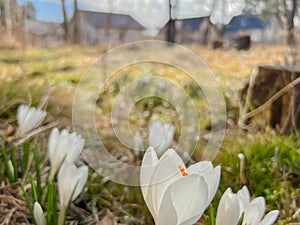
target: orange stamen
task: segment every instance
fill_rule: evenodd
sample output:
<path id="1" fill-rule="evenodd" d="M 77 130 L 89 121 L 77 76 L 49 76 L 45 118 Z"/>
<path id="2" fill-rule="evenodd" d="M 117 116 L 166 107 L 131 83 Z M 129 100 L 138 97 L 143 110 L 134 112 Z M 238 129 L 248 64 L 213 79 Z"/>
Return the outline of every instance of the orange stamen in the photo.
<path id="1" fill-rule="evenodd" d="M 184 176 L 188 176 L 188 174 L 184 168 L 180 165 L 178 167 L 183 177 Z"/>

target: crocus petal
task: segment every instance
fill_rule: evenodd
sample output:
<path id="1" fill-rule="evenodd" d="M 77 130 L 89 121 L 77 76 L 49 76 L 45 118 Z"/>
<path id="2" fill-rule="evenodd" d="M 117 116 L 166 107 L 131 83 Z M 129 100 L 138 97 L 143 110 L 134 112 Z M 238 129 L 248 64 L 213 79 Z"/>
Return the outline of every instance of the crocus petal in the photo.
<path id="1" fill-rule="evenodd" d="M 53 128 L 50 134 L 48 144 L 48 152 L 49 156 L 52 156 L 53 152 L 54 152 L 56 147 L 57 141 L 59 138 L 59 132 L 57 128 Z"/>
<path id="2" fill-rule="evenodd" d="M 73 163 L 71 164 L 65 161 L 62 165 L 58 174 L 58 189 L 61 208 L 62 208 L 66 209 L 70 201 L 73 200 L 78 197 L 78 196 L 82 190 L 87 180 L 88 174 L 88 170 L 87 166 L 81 166 L 80 168 L 76 168 L 76 167 Z"/>
<path id="3" fill-rule="evenodd" d="M 33 107 L 34 108 L 30 108 L 27 114 L 25 119 L 24 124 L 26 124 L 26 127 L 24 129 L 24 133 L 26 133 L 41 125 L 41 124 L 44 119 L 47 113 L 39 109 L 37 109 Z"/>
<path id="4" fill-rule="evenodd" d="M 140 151 L 144 151 L 145 149 L 144 150 L 144 145 L 143 140 L 139 132 L 136 132 L 133 139 L 134 150 L 138 152 L 137 153 Z"/>
<path id="5" fill-rule="evenodd" d="M 232 193 L 232 191 L 229 187 L 224 193 L 221 198 L 218 207 L 216 219 L 216 225 L 237 225 L 240 217 L 239 208 L 239 204 L 237 195 Z"/>
<path id="6" fill-rule="evenodd" d="M 256 225 L 260 222 L 264 214 L 265 210 L 265 201 L 263 197 L 259 197 L 252 200 L 249 205 L 246 209 L 244 214 L 243 225 L 247 225 L 251 224 Z"/>
<path id="7" fill-rule="evenodd" d="M 162 141 L 161 141 L 160 145 L 158 145 L 157 149 L 158 155 L 162 155 L 172 144 L 174 137 L 175 127 L 170 124 L 163 124 L 163 126 L 162 128 L 164 132 L 162 137 Z"/>
<path id="8" fill-rule="evenodd" d="M 39 203 L 37 202 L 35 202 L 34 205 L 34 209 L 33 211 L 35 220 L 37 224 L 38 225 L 46 225 L 46 221 L 45 217 L 43 213 L 43 211 Z"/>
<path id="9" fill-rule="evenodd" d="M 276 221 L 279 214 L 279 211 L 278 210 L 274 210 L 270 212 L 269 212 L 260 223 L 259 225 L 271 225 Z"/>
<path id="10" fill-rule="evenodd" d="M 25 105 L 20 105 L 18 108 L 17 114 L 17 118 L 19 127 L 18 126 L 17 136 L 22 136 L 29 132 L 30 131 L 41 125 L 46 116 L 46 112 L 39 109 L 34 108 L 36 107 L 31 107 L 31 108 Z"/>
<path id="11" fill-rule="evenodd" d="M 245 186 L 243 186 L 243 188 L 237 192 L 237 196 L 239 201 L 240 207 L 240 217 L 242 214 L 248 206 L 250 202 L 250 194 L 248 188 Z"/>
<path id="12" fill-rule="evenodd" d="M 209 195 L 208 204 L 211 202 L 217 190 L 219 183 L 221 173 L 221 169 L 220 166 L 218 166 L 214 168 L 213 167 L 212 163 L 209 161 L 202 161 L 190 166 L 187 170 L 187 171 L 189 174 L 193 174 L 195 173 L 203 175 L 209 187 Z"/>
<path id="13" fill-rule="evenodd" d="M 146 198 L 148 191 L 148 187 L 150 184 L 150 182 L 154 169 L 158 162 L 158 159 L 155 150 L 151 147 L 149 147 L 146 152 L 143 158 L 140 175 L 140 181 L 142 192 L 143 195 L 145 200 L 148 198 Z M 148 201 L 147 204 L 148 206 Z"/>
<path id="14" fill-rule="evenodd" d="M 27 122 L 28 124 L 28 131 L 30 131 L 37 127 L 41 124 L 44 119 L 47 113 L 39 109 L 31 108 L 30 113 L 29 112 L 27 116 L 28 120 Z"/>
<path id="15" fill-rule="evenodd" d="M 159 160 L 161 162 L 163 162 L 165 160 L 170 160 L 168 159 L 172 160 L 173 164 L 176 165 L 177 170 L 179 165 L 183 167 L 186 171 L 186 169 L 185 165 L 182 159 L 177 153 L 174 149 L 171 148 L 167 150 L 162 156 Z"/>
<path id="16" fill-rule="evenodd" d="M 76 169 L 76 177 L 77 181 L 76 184 L 76 188 L 73 195 L 72 196 L 72 201 L 75 200 L 82 191 L 87 181 L 88 175 L 88 167 L 84 165 Z"/>
<path id="17" fill-rule="evenodd" d="M 71 147 L 69 143 L 68 138 L 63 138 L 65 139 L 60 138 L 60 140 L 56 145 L 56 147 L 52 154 L 49 154 L 49 157 L 53 173 L 55 174 L 58 170 L 62 163 L 65 159 L 69 149 Z M 70 153 L 71 155 L 72 153 L 71 151 L 74 149 L 70 149 Z M 48 153 L 50 153 L 49 151 Z"/>
<path id="18" fill-rule="evenodd" d="M 159 207 L 161 203 L 163 197 L 168 186 L 176 180 L 182 177 L 182 176 L 178 167 L 179 165 L 185 168 L 182 160 L 179 156 L 173 149 L 168 149 L 163 155 L 154 169 L 150 182 L 151 186 L 150 187 L 149 185 L 147 198 L 152 198 L 152 200 L 148 200 L 148 201 L 152 201 L 154 208 L 154 214 L 158 214 Z"/>
<path id="19" fill-rule="evenodd" d="M 52 179 L 58 170 L 64 160 L 69 162 L 67 163 L 72 163 L 76 161 L 84 146 L 84 139 L 81 138 L 81 136 L 76 134 L 75 132 L 71 133 L 64 129 L 59 133 L 58 129 L 54 128 L 51 133 L 49 138 L 48 147 L 48 154 L 50 161 L 51 165 L 51 169 L 50 178 Z"/>
<path id="20" fill-rule="evenodd" d="M 151 146 L 155 149 L 159 157 L 160 156 L 172 145 L 174 134 L 175 128 L 173 125 L 169 124 L 165 124 L 160 120 L 155 120 L 153 121 L 152 121 L 150 126 L 149 145 Z"/>
<path id="21" fill-rule="evenodd" d="M 73 165 L 68 165 L 68 163 L 64 162 L 61 167 L 58 173 L 57 180 L 58 178 L 58 190 L 60 203 L 61 209 L 66 209 L 70 201 L 74 187 L 76 183 L 76 181 L 74 178 L 73 167 L 76 167 Z"/>
<path id="22" fill-rule="evenodd" d="M 202 174 L 206 171 L 210 169 L 213 169 L 213 166 L 211 162 L 209 161 L 202 161 L 200 162 L 199 162 L 188 167 L 187 169 L 188 173 L 195 173 Z"/>
<path id="23" fill-rule="evenodd" d="M 29 108 L 29 107 L 24 105 L 20 105 L 18 108 L 17 113 L 17 119 L 19 126 L 22 122 L 23 121 L 24 121 L 26 115 Z"/>
<path id="24" fill-rule="evenodd" d="M 166 225 L 164 224 L 173 225 L 177 225 L 178 223 L 177 213 L 174 205 L 172 201 L 171 191 L 166 191 L 165 195 L 163 197 L 162 203 L 161 203 L 159 211 L 155 217 L 154 216 L 155 224 L 156 225 Z"/>
<path id="25" fill-rule="evenodd" d="M 155 120 L 151 122 L 149 132 L 150 130 L 149 139 L 149 145 L 156 149 L 161 143 L 163 140 L 164 132 L 164 128 L 162 123 L 161 120 Z"/>
<path id="26" fill-rule="evenodd" d="M 201 216 L 206 208 L 208 192 L 208 188 L 206 183 L 203 177 L 197 174 L 193 174 L 188 176 L 181 178 L 170 184 L 166 191 L 161 204 L 159 211 L 159 224 L 171 224 L 167 221 L 172 217 L 177 217 L 177 223 L 173 223 L 176 224 L 182 225 L 195 223 Z M 176 213 L 175 215 L 170 214 L 169 208 L 171 203 Z M 161 223 L 165 221 L 168 223 Z"/>
<path id="27" fill-rule="evenodd" d="M 218 166 L 213 169 L 203 174 L 205 180 L 208 185 L 208 191 L 209 189 L 208 198 L 207 206 L 208 206 L 214 197 L 216 193 L 217 189 L 218 188 L 221 174 L 221 168 L 222 167 Z"/>

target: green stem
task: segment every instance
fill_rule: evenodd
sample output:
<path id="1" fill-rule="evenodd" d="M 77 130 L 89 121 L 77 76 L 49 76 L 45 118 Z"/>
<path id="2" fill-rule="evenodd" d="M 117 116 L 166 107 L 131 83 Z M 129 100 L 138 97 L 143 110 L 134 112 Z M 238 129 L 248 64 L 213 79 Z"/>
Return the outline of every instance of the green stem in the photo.
<path id="1" fill-rule="evenodd" d="M 210 217 L 210 223 L 211 225 L 215 225 L 215 211 L 213 205 L 210 205 L 209 211 Z"/>
<path id="2" fill-rule="evenodd" d="M 58 225 L 64 225 L 65 224 L 66 214 L 66 210 L 65 209 L 61 209 L 60 214 L 59 212 Z"/>

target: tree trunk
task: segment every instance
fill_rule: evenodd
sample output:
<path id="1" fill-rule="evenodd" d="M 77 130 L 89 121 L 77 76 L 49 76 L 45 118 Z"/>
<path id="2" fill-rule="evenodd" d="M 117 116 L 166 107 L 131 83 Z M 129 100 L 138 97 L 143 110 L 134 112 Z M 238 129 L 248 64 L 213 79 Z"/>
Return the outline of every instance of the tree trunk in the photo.
<path id="1" fill-rule="evenodd" d="M 6 25 L 5 20 L 5 7 L 4 0 L 0 0 L 0 23 L 3 27 L 4 26 Z"/>
<path id="2" fill-rule="evenodd" d="M 8 0 L 4 0 L 5 21 L 5 25 L 7 33 L 10 35 L 12 35 L 13 25 L 11 12 L 10 1 Z"/>
<path id="3" fill-rule="evenodd" d="M 74 0 L 74 7 L 73 24 L 73 36 L 72 40 L 74 44 L 76 44 L 80 43 L 80 36 L 79 21 L 80 23 L 79 19 L 77 3 L 77 0 Z"/>
<path id="4" fill-rule="evenodd" d="M 166 39 L 168 42 L 175 43 L 176 31 L 176 26 L 175 22 L 176 23 L 175 19 L 173 19 L 171 14 L 172 10 L 172 7 L 171 0 L 169 0 L 169 11 L 170 19 L 168 23 L 167 24 L 167 28 Z"/>
<path id="5" fill-rule="evenodd" d="M 173 43 L 175 43 L 176 32 L 175 21 L 176 20 L 170 19 L 167 25 L 167 41 Z"/>
<path id="6" fill-rule="evenodd" d="M 65 41 L 69 41 L 69 33 L 68 24 L 66 12 L 65 5 L 65 0 L 61 0 L 62 4 L 63 18 L 63 23 L 64 35 L 64 39 Z"/>
<path id="7" fill-rule="evenodd" d="M 289 45 L 295 45 L 294 28 L 294 18 L 296 14 L 297 6 L 297 0 L 292 0 L 292 9 L 287 15 L 287 27 L 288 31 L 287 42 Z"/>

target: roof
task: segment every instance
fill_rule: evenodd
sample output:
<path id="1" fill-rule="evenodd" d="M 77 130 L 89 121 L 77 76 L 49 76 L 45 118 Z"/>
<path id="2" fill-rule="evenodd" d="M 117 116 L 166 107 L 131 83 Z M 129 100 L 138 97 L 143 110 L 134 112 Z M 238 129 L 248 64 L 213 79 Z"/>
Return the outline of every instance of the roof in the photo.
<path id="1" fill-rule="evenodd" d="M 230 22 L 227 26 L 226 24 L 225 31 L 228 32 L 235 32 L 240 30 L 253 29 L 261 29 L 265 27 L 266 23 L 257 16 L 256 15 L 246 14 L 247 15 L 242 15 L 234 17 Z"/>
<path id="2" fill-rule="evenodd" d="M 181 20 L 182 22 L 182 29 L 186 31 L 194 31 L 198 30 L 200 25 L 203 21 L 206 18 L 202 17 L 201 18 L 197 18 L 185 19 Z"/>
<path id="3" fill-rule="evenodd" d="M 260 19 L 258 16 L 250 14 L 247 14 L 243 15 L 237 16 L 232 19 L 229 24 L 225 26 L 225 32 L 235 32 L 240 30 L 253 29 L 259 29 L 264 28 L 267 24 L 267 23 Z M 182 19 L 182 29 L 186 31 L 197 31 L 199 27 L 206 17 L 202 17 L 200 18 Z"/>
<path id="4" fill-rule="evenodd" d="M 83 17 L 84 17 L 86 21 L 96 28 L 101 28 L 109 26 L 110 28 L 121 29 L 129 29 L 142 30 L 145 28 L 142 26 L 135 20 L 130 16 L 128 15 L 118 14 L 106 13 L 89 11 L 79 10 L 77 14 Z"/>
<path id="5" fill-rule="evenodd" d="M 56 23 L 40 21 L 35 20 L 31 19 L 27 19 L 26 22 L 26 27 L 27 31 L 33 34 L 40 35 L 51 35 L 49 34 L 63 35 L 64 32 L 62 27 L 60 23 Z"/>

